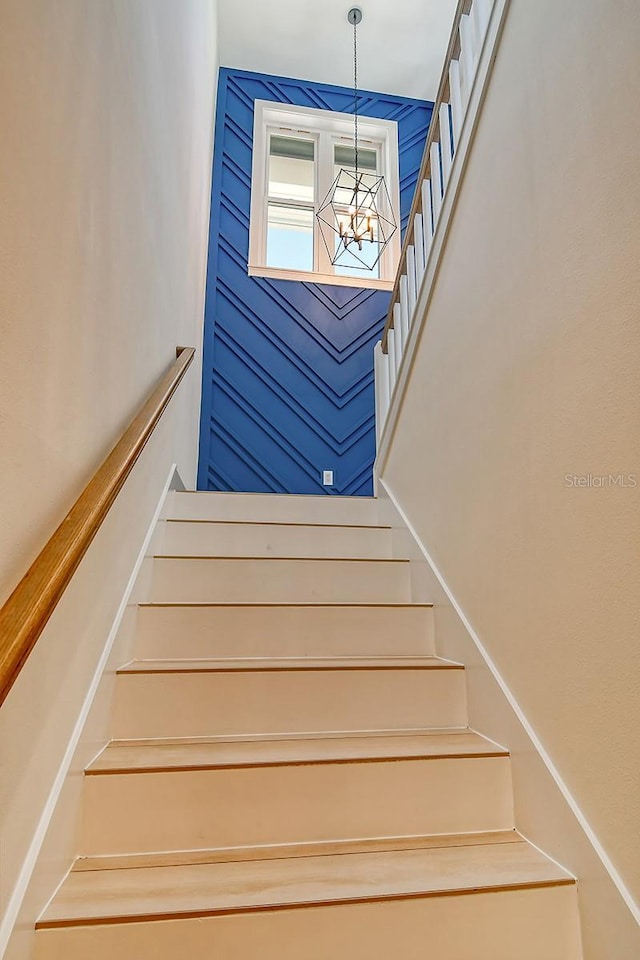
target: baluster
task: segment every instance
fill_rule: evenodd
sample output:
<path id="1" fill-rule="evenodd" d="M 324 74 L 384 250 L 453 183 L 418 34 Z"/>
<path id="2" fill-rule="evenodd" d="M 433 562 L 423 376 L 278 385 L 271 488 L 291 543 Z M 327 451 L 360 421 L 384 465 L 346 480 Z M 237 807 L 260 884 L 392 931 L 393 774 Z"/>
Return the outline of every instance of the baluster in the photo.
<path id="1" fill-rule="evenodd" d="M 374 390 L 375 412 L 375 420 L 376 450 L 379 446 L 379 442 L 381 430 L 381 423 L 382 417 L 381 413 L 382 401 L 381 395 L 382 363 L 381 358 L 382 354 L 381 341 L 374 346 Z"/>
<path id="2" fill-rule="evenodd" d="M 474 23 L 476 34 L 476 43 L 478 51 L 478 56 L 481 51 L 490 15 L 490 0 L 473 0 L 472 11 L 471 11 Z"/>
<path id="3" fill-rule="evenodd" d="M 390 401 L 393 395 L 396 379 L 396 368 L 395 333 L 394 328 L 390 328 L 387 332 L 387 348 L 389 372 L 389 391 Z"/>
<path id="4" fill-rule="evenodd" d="M 379 340 L 374 349 L 375 404 L 376 436 L 377 446 L 379 446 L 379 442 L 386 419 L 389 403 L 389 370 L 388 355 L 384 354 L 382 350 L 382 342 Z"/>
<path id="5" fill-rule="evenodd" d="M 402 327 L 399 303 L 395 303 L 393 310 L 393 321 L 395 353 L 395 367 L 397 372 L 401 361 L 406 339 L 405 333 Z M 399 299 L 401 296 L 402 287 L 400 287 Z"/>
<path id="6" fill-rule="evenodd" d="M 407 299 L 408 305 L 408 313 L 409 325 L 412 323 L 417 299 L 416 268 L 415 248 L 413 244 L 407 247 L 406 257 L 408 290 L 408 295 Z"/>
<path id="7" fill-rule="evenodd" d="M 401 293 L 399 289 L 398 294 L 398 299 L 394 305 L 393 312 L 394 329 L 399 333 L 402 338 L 401 310 L 400 299 Z M 396 350 L 397 348 L 397 341 L 396 343 Z M 404 337 L 403 340 L 404 343 Z"/>
<path id="8" fill-rule="evenodd" d="M 452 60 L 449 69 L 449 77 L 450 95 L 454 148 L 454 153 L 458 146 L 462 126 L 463 112 L 460 69 L 460 62 L 457 60 Z"/>
<path id="9" fill-rule="evenodd" d="M 382 377 L 382 399 L 383 403 L 382 410 L 382 425 L 383 427 L 387 417 L 390 404 L 390 384 L 389 373 L 390 367 L 388 354 L 383 354 Z"/>
<path id="10" fill-rule="evenodd" d="M 468 15 L 471 41 L 473 64 L 473 76 L 476 70 L 482 45 L 482 36 L 480 32 L 480 26 L 478 18 L 479 9 L 474 1 L 471 5 Z"/>
<path id="11" fill-rule="evenodd" d="M 442 103 L 439 112 L 440 134 L 440 139 L 442 158 L 443 188 L 443 194 L 448 181 L 452 163 L 451 132 L 451 127 L 449 107 L 448 103 Z"/>
<path id="12" fill-rule="evenodd" d="M 422 205 L 424 220 L 423 224 L 424 228 L 424 232 L 425 266 L 427 262 L 435 227 L 433 216 L 432 201 L 432 185 L 429 178 L 422 183 Z"/>
<path id="13" fill-rule="evenodd" d="M 416 299 L 419 294 L 425 269 L 425 253 L 424 242 L 423 219 L 422 214 L 416 214 L 414 221 L 414 236 L 416 269 Z"/>
<path id="14" fill-rule="evenodd" d="M 400 279 L 399 306 L 399 326 L 402 331 L 405 344 L 408 336 L 410 320 L 408 286 L 407 275 L 402 275 Z"/>
<path id="15" fill-rule="evenodd" d="M 431 143 L 430 157 L 430 161 L 432 192 L 432 202 L 434 231 L 437 224 L 442 202 L 442 184 L 440 160 L 440 144 L 436 142 Z"/>
<path id="16" fill-rule="evenodd" d="M 460 56 L 463 72 L 463 83 L 462 92 L 463 112 L 466 112 L 466 110 L 475 74 L 474 63 L 473 27 L 470 21 L 469 15 L 463 14 L 461 18 L 459 30 L 461 51 Z"/>

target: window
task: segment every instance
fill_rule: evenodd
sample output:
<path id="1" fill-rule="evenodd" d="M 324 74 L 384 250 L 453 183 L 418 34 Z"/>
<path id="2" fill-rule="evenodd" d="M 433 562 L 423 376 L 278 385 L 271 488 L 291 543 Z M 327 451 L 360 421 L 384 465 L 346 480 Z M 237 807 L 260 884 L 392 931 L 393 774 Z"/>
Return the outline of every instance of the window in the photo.
<path id="1" fill-rule="evenodd" d="M 249 263 L 249 275 L 385 288 L 392 288 L 400 250 L 400 227 L 374 269 L 366 270 L 353 258 L 343 257 L 341 265 L 333 266 L 315 216 L 341 169 L 355 170 L 352 115 L 256 100 L 254 128 Z M 396 220 L 399 224 L 399 193 L 397 127 L 395 122 L 359 117 L 358 168 L 366 174 L 385 176 Z M 373 261 L 379 252 L 376 244 L 364 244 L 363 255 Z M 376 225 L 373 221 L 371 237 L 375 240 Z"/>
<path id="2" fill-rule="evenodd" d="M 266 264 L 270 267 L 314 271 L 315 140 L 269 133 Z"/>

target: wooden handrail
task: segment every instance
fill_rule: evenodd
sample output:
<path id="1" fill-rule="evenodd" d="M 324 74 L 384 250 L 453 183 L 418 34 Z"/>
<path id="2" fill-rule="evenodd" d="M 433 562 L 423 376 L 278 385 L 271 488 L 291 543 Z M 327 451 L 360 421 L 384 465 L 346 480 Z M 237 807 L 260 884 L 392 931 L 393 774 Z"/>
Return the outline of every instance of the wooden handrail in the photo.
<path id="1" fill-rule="evenodd" d="M 439 135 L 439 117 L 441 104 L 446 101 L 449 85 L 449 67 L 452 59 L 456 59 L 459 52 L 459 31 L 462 15 L 469 13 L 473 0 L 458 0 L 437 94 L 432 113 L 431 120 L 406 231 L 400 257 L 386 321 L 382 336 L 382 350 L 387 353 L 387 332 L 394 326 L 393 309 L 399 298 L 400 278 L 406 270 L 406 261 L 407 249 L 413 241 L 415 215 L 420 212 L 422 207 L 422 183 L 429 177 L 431 145 Z"/>
<path id="2" fill-rule="evenodd" d="M 131 471 L 194 357 L 195 349 L 191 347 L 179 347 L 176 352 L 176 360 L 161 378 L 144 404 L 78 498 L 71 509 L 0 610 L 0 704 L 4 701 L 78 566 Z"/>

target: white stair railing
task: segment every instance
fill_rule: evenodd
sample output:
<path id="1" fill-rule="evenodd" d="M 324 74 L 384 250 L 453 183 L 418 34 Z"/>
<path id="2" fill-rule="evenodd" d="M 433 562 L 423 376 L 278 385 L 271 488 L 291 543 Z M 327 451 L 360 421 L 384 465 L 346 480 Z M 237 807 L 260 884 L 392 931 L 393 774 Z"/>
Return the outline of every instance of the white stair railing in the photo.
<path id="1" fill-rule="evenodd" d="M 407 352 L 411 330 L 416 318 L 416 309 L 452 173 L 455 156 L 461 141 L 471 97 L 493 15 L 502 16 L 509 0 L 459 0 L 416 188 L 387 319 L 382 339 L 375 347 L 374 357 L 376 419 L 376 441 L 379 448 L 403 357 Z M 493 39 L 496 44 L 499 33 L 496 28 Z M 484 79 L 489 78 L 487 66 Z"/>

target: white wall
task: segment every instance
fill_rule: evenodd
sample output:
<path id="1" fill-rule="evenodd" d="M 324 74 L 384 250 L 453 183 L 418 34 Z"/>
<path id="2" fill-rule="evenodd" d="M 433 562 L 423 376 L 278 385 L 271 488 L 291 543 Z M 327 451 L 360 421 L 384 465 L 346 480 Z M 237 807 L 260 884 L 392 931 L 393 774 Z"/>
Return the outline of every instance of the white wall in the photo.
<path id="1" fill-rule="evenodd" d="M 347 20 L 347 12 L 353 4 L 338 0 L 221 0 L 219 7 L 220 57 L 222 66 L 336 85 L 353 87 L 353 31 Z M 431 100 L 435 97 L 458 0 L 367 0 L 354 5 L 361 6 L 364 15 L 358 30 L 358 73 L 360 89 Z"/>
<path id="2" fill-rule="evenodd" d="M 0 375 L 0 447 L 2 454 L 0 513 L 0 600 L 9 593 L 172 356 L 178 342 L 200 346 L 215 48 L 215 18 L 211 0 L 99 0 L 0 0 L 0 106 L 3 130 L 0 223 L 0 318 L 4 361 Z M 196 414 L 185 433 L 182 451 L 193 474 L 197 425 Z"/>
<path id="3" fill-rule="evenodd" d="M 0 0 L 0 113 L 2 120 L 0 199 L 0 321 L 3 362 L 0 371 L 0 602 L 9 594 L 175 354 L 176 344 L 197 346 L 198 356 L 0 713 L 2 848 L 0 863 L 0 906 L 15 911 L 28 884 L 27 855 L 147 530 L 174 461 L 187 485 L 194 483 L 197 451 L 201 350 L 217 55 L 216 0 Z M 71 819 L 37 870 L 38 890 L 24 900 L 20 923 L 27 933 L 38 905 L 68 859 L 73 843 Z M 80 743 L 79 756 L 97 747 L 108 731 L 104 720 Z"/>
<path id="4" fill-rule="evenodd" d="M 513 0 L 396 430 L 380 462 L 381 476 L 412 524 L 576 802 L 627 893 L 640 901 L 640 647 L 638 643 L 640 540 L 640 272 L 640 6 L 633 0 Z M 632 958 L 640 953 L 639 931 L 621 898 L 613 905 L 594 860 L 588 868 L 578 840 L 563 846 L 564 861 L 580 873 L 587 957 Z M 565 475 L 637 474 L 636 487 L 569 487 Z M 533 776 L 531 804 L 546 803 Z M 537 760 L 531 754 L 531 766 L 521 764 L 523 783 Z"/>

